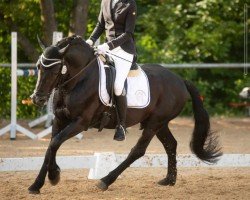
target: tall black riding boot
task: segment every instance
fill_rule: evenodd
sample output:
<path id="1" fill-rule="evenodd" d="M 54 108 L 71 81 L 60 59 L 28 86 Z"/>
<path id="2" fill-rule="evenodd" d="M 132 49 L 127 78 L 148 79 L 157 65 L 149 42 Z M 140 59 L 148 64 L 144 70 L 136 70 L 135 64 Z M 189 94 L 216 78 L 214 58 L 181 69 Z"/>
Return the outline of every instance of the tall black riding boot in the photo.
<path id="1" fill-rule="evenodd" d="M 116 129 L 114 137 L 114 140 L 121 141 L 123 141 L 125 139 L 126 129 L 126 120 L 127 106 L 127 102 L 126 93 L 124 96 L 123 94 L 119 96 L 115 96 L 116 103 L 117 115 L 118 113 L 117 119 L 118 123 Z"/>

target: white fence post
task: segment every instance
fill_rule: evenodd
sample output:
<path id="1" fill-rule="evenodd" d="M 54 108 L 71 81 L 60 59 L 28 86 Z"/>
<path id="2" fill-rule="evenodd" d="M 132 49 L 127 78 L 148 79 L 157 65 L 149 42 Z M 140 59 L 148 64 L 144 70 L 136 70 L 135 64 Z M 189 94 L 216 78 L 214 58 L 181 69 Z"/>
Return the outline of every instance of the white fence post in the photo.
<path id="1" fill-rule="evenodd" d="M 31 138 L 32 139 L 37 139 L 37 137 L 35 134 L 21 126 L 17 124 L 16 116 L 17 100 L 17 34 L 16 32 L 12 32 L 11 35 L 11 121 L 10 125 L 8 125 L 0 130 L 0 136 L 10 131 L 10 139 L 12 140 L 16 139 L 16 131 L 18 131 Z"/>
<path id="2" fill-rule="evenodd" d="M 12 32 L 11 35 L 11 122 L 10 135 L 10 139 L 15 139 L 16 137 L 16 117 L 17 99 L 17 34 L 16 32 Z"/>

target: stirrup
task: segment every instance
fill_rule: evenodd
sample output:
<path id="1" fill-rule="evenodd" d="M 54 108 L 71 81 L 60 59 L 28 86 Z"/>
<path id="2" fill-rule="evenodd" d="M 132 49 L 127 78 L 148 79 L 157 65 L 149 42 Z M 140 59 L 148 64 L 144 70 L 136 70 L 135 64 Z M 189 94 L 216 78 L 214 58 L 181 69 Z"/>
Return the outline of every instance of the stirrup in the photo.
<path id="1" fill-rule="evenodd" d="M 125 136 L 126 132 L 126 131 L 122 125 L 118 125 L 116 128 L 115 134 L 113 139 L 117 141 L 122 141 L 126 139 L 126 134 Z"/>

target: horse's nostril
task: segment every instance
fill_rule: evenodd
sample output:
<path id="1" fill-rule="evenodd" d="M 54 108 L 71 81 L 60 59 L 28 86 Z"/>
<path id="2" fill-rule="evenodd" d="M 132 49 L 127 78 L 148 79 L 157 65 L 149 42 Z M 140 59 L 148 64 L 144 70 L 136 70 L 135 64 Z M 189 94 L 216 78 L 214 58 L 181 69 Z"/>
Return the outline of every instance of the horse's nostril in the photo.
<path id="1" fill-rule="evenodd" d="M 41 107 L 42 106 L 44 106 L 47 100 L 45 97 L 40 97 L 34 94 L 33 93 L 30 97 L 33 103 L 34 104 Z"/>
<path id="2" fill-rule="evenodd" d="M 34 92 L 32 95 L 30 95 L 31 100 L 35 95 L 35 94 Z"/>

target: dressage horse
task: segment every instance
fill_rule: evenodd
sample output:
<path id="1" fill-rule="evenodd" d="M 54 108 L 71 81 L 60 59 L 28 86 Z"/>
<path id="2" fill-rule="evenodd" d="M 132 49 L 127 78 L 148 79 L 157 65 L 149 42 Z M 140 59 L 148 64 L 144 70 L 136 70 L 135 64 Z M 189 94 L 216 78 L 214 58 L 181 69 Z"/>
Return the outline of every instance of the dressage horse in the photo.
<path id="1" fill-rule="evenodd" d="M 89 127 L 99 128 L 102 117 L 104 112 L 109 112 L 111 115 L 110 121 L 104 127 L 108 129 L 114 129 L 116 125 L 116 114 L 115 110 L 103 105 L 100 100 L 98 95 L 99 75 L 99 68 L 97 58 L 93 49 L 78 36 L 72 36 L 63 39 L 54 46 L 46 47 L 42 45 L 43 53 L 37 63 L 38 71 L 38 78 L 35 90 L 31 96 L 33 103 L 39 106 L 43 106 L 48 99 L 53 89 L 55 90 L 54 107 L 54 111 L 55 117 L 53 121 L 52 133 L 52 137 L 48 147 L 42 167 L 35 181 L 29 188 L 30 193 L 38 194 L 43 185 L 47 174 L 52 185 L 58 184 L 60 177 L 60 169 L 56 162 L 56 154 L 58 149 L 64 142 L 82 131 L 87 131 Z M 166 177 L 157 183 L 161 185 L 175 185 L 177 176 L 176 159 L 176 153 L 177 143 L 168 126 L 169 122 L 179 115 L 187 101 L 191 96 L 193 108 L 195 125 L 192 138 L 190 145 L 192 151 L 200 160 L 210 163 L 215 163 L 222 154 L 218 145 L 217 138 L 210 130 L 209 116 L 203 106 L 203 103 L 198 91 L 193 84 L 188 81 L 184 81 L 179 77 L 161 66 L 152 64 L 148 64 L 141 66 L 149 79 L 151 99 L 150 103 L 146 108 L 140 109 L 128 109 L 126 125 L 128 127 L 141 123 L 142 134 L 137 143 L 131 150 L 128 156 L 120 165 L 99 181 L 97 185 L 100 189 L 105 190 L 116 180 L 118 176 L 136 160 L 143 156 L 152 138 L 156 135 L 162 144 L 168 156 L 168 171 Z"/>

